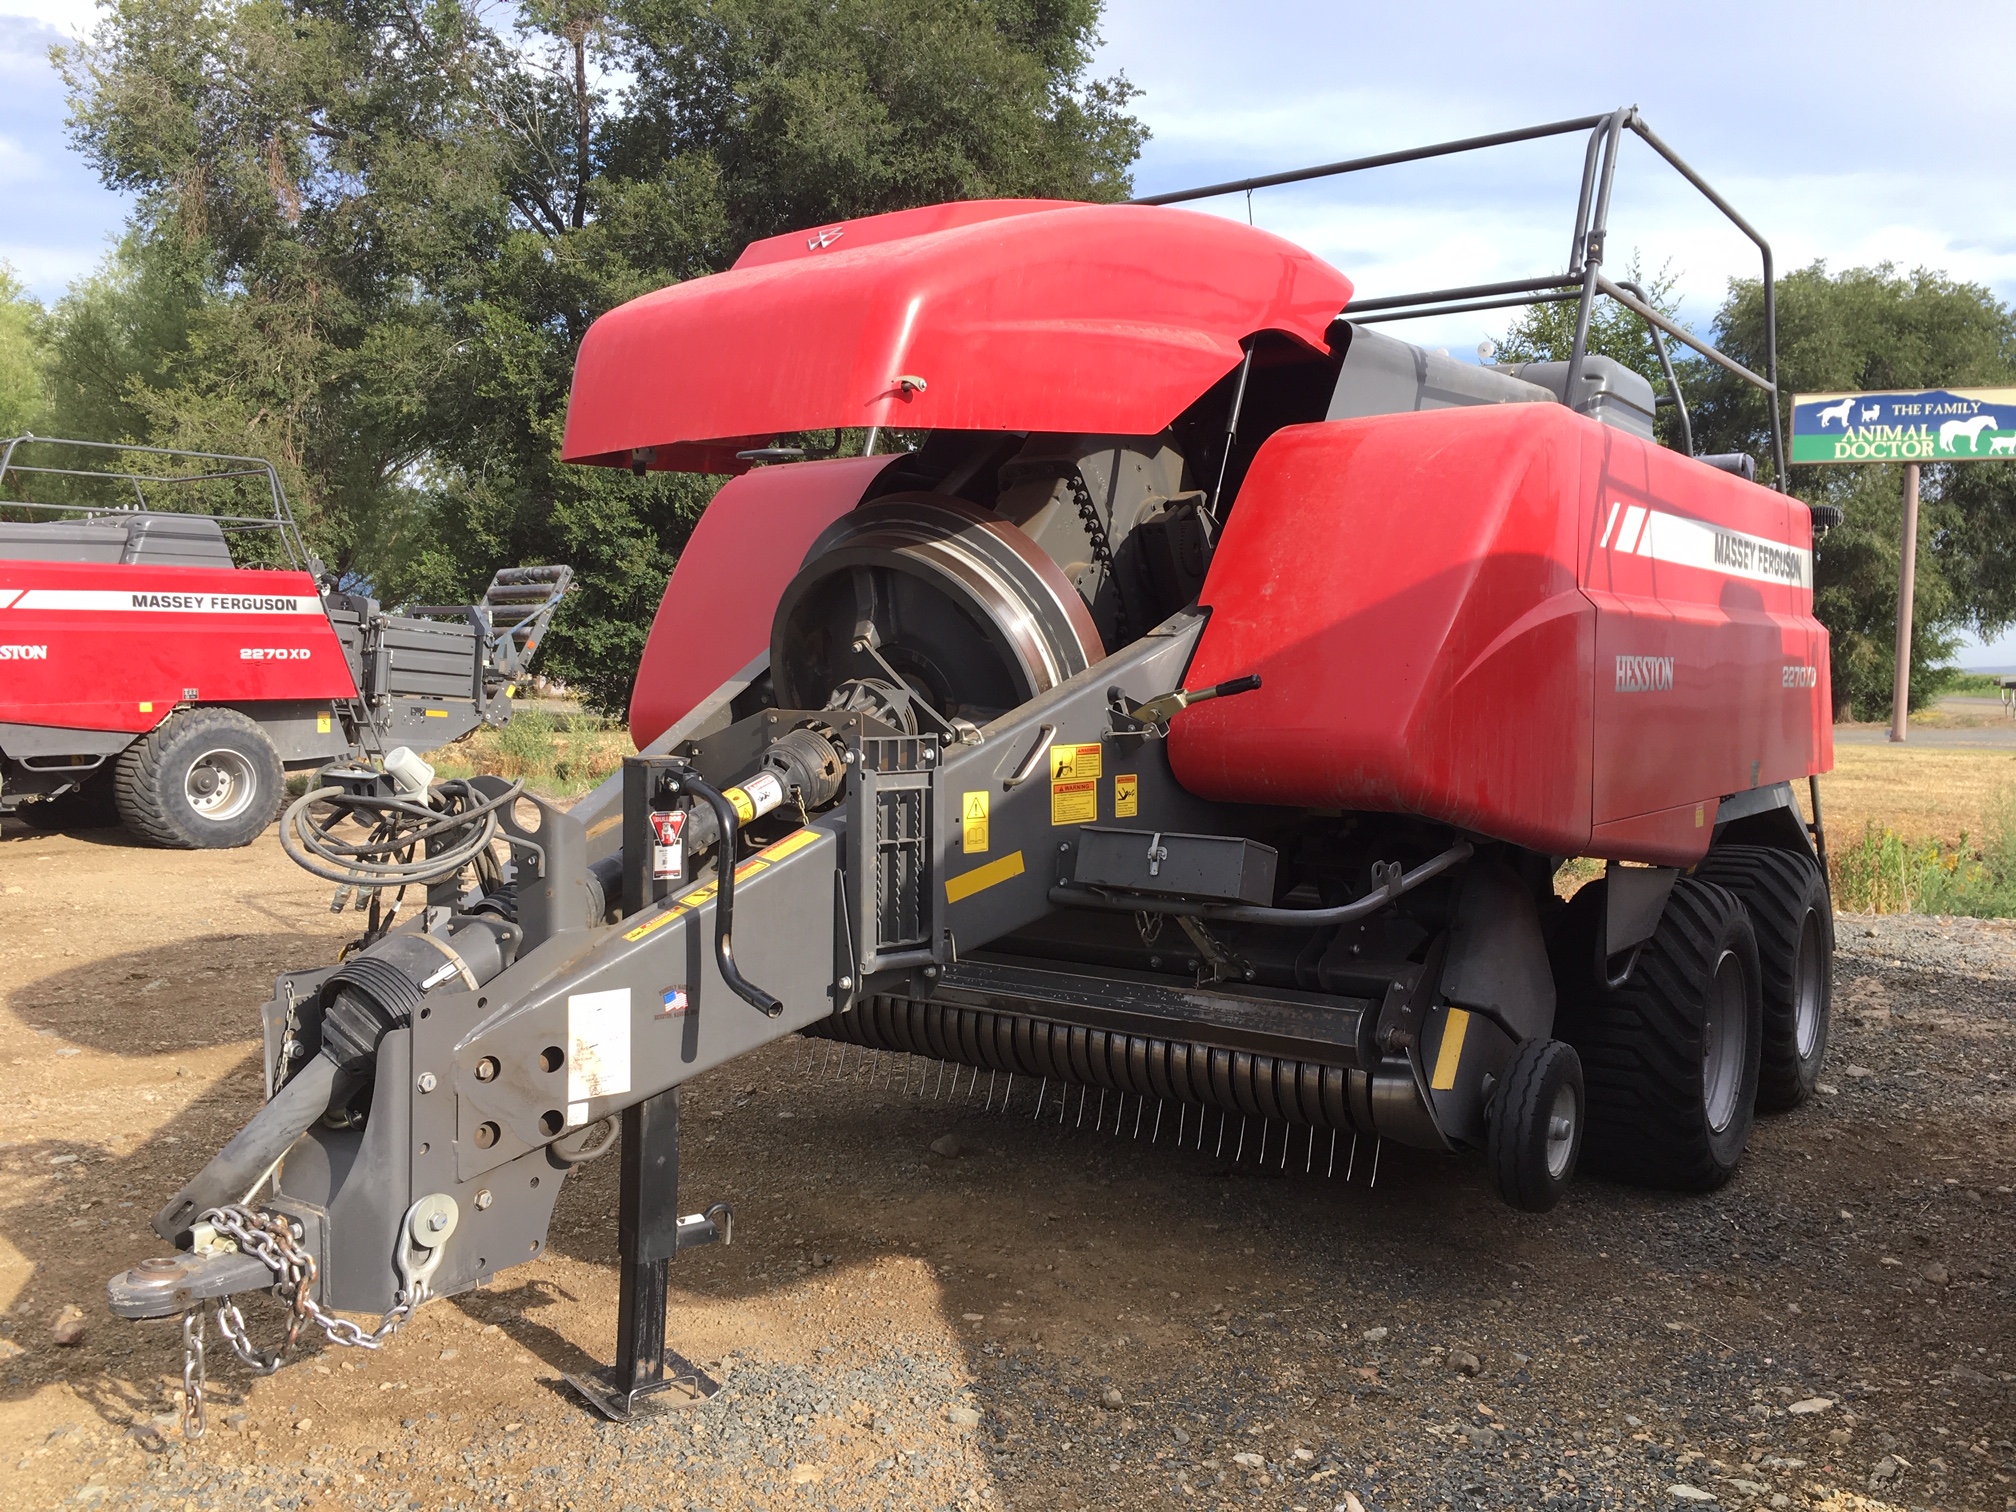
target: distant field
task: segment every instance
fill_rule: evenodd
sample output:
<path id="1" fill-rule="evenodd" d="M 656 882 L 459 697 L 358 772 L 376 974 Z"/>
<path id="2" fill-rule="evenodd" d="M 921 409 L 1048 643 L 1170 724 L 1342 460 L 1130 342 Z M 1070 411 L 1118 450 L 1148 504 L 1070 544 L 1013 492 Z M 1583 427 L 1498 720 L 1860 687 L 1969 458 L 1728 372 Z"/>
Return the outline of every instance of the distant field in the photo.
<path id="1" fill-rule="evenodd" d="M 1963 831 L 1970 843 L 1979 844 L 2004 795 L 2016 789 L 2016 751 L 1905 746 L 1836 746 L 1836 771 L 1821 778 L 1821 805 L 1831 843 L 1851 843 L 1871 824 L 1909 839 L 1936 840 L 1948 847 L 1960 845 Z M 1802 806 L 1806 803 L 1805 784 L 1798 784 Z"/>

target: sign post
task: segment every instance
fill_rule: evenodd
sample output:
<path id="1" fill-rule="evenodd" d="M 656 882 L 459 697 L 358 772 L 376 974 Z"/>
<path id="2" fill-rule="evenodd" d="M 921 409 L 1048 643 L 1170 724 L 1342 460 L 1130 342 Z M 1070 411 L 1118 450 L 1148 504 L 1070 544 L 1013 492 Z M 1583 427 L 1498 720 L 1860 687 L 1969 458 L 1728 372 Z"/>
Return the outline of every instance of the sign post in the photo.
<path id="1" fill-rule="evenodd" d="M 1906 740 L 1921 466 L 1929 462 L 1962 462 L 2016 457 L 2016 388 L 1978 389 L 1974 388 L 1794 396 L 1790 464 L 1864 465 L 1887 462 L 1905 463 L 1891 741 Z"/>

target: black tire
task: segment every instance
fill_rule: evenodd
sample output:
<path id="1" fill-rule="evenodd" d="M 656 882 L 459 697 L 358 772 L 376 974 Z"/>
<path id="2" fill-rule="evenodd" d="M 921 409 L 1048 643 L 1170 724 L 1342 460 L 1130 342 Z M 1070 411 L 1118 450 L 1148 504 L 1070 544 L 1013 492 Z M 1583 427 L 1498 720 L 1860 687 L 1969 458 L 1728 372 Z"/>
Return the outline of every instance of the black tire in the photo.
<path id="1" fill-rule="evenodd" d="M 1583 1063 L 1588 1112 L 1581 1157 L 1584 1168 L 1640 1185 L 1708 1191 L 1726 1182 L 1740 1159 L 1754 1120 L 1762 1035 L 1761 976 L 1755 932 L 1738 897 L 1719 885 L 1691 877 L 1678 878 L 1656 932 L 1640 951 L 1624 987 L 1609 990 L 1595 977 L 1594 928 L 1605 894 L 1595 883 L 1573 899 L 1556 939 L 1557 1035 L 1576 1047 Z"/>
<path id="2" fill-rule="evenodd" d="M 1820 868 L 1810 855 L 1762 846 L 1733 845 L 1712 850 L 1693 875 L 1730 889 L 1743 903 L 1756 933 L 1761 967 L 1763 1030 L 1757 1108 L 1764 1113 L 1793 1109 L 1811 1098 L 1825 1059 L 1830 1024 L 1834 932 L 1831 900 Z"/>
<path id="3" fill-rule="evenodd" d="M 1487 1166 L 1498 1194 L 1513 1208 L 1536 1213 L 1553 1209 L 1573 1178 L 1584 1130 L 1586 1097 L 1581 1063 L 1574 1048 L 1558 1040 L 1530 1040 L 1520 1047 L 1493 1093 L 1487 1113 Z"/>
<path id="4" fill-rule="evenodd" d="M 275 748 L 260 727 L 245 715 L 229 709 L 203 708 L 177 713 L 120 755 L 114 776 L 118 810 L 132 833 L 167 849 L 228 848 L 249 844 L 272 820 L 285 793 L 284 770 Z"/>
<path id="5" fill-rule="evenodd" d="M 13 812 L 32 828 L 47 832 L 91 831 L 115 827 L 122 822 L 115 803 L 113 774 L 102 769 L 78 789 L 57 798 L 24 802 Z"/>

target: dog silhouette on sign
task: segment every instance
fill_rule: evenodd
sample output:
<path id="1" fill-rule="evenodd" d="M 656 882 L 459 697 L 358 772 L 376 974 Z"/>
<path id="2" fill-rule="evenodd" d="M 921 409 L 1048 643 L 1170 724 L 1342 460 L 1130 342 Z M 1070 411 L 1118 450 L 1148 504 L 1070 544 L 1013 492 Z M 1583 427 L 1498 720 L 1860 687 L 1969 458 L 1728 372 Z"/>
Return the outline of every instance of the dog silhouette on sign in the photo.
<path id="1" fill-rule="evenodd" d="M 1939 431 L 1939 449 L 1946 452 L 1957 452 L 1956 438 L 1962 434 L 1968 437 L 1970 454 L 1979 451 L 1979 439 L 1983 431 L 1997 428 L 1993 413 L 1983 412 L 1968 420 L 1949 420 L 1941 424 Z"/>
<path id="2" fill-rule="evenodd" d="M 1848 427 L 1855 401 L 1852 397 L 1823 408 L 1818 411 L 1818 424 L 1823 430 L 1831 420 L 1838 420 L 1845 431 Z"/>

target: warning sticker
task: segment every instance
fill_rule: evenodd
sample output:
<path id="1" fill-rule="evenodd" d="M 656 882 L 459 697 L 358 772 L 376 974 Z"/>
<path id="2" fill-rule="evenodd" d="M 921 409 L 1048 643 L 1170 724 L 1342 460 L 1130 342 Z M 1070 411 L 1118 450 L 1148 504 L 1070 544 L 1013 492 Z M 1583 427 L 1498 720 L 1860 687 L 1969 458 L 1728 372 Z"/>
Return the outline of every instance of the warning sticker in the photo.
<path id="1" fill-rule="evenodd" d="M 683 878 L 683 831 L 687 813 L 682 810 L 650 812 L 649 821 L 653 836 L 651 876 L 656 880 L 679 880 Z"/>
<path id="2" fill-rule="evenodd" d="M 1050 774 L 1052 783 L 1097 780 L 1102 774 L 1102 746 L 1097 743 L 1071 745 L 1053 745 L 1050 749 Z"/>
<path id="3" fill-rule="evenodd" d="M 631 995 L 628 987 L 605 991 L 571 994 L 568 999 L 567 1099 L 569 1124 L 587 1122 L 590 1099 L 627 1094 L 631 1088 Z"/>
<path id="4" fill-rule="evenodd" d="M 1052 782 L 1052 826 L 1092 823 L 1098 820 L 1098 783 L 1096 779 L 1089 780 Z"/>
<path id="5" fill-rule="evenodd" d="M 316 713 L 316 730 L 318 734 L 327 734 L 332 732 L 332 716 L 330 712 L 324 711 Z"/>
<path id="6" fill-rule="evenodd" d="M 1115 801 L 1114 814 L 1116 818 L 1127 818 L 1136 817 L 1138 813 L 1138 774 L 1116 774 L 1114 780 Z"/>
<path id="7" fill-rule="evenodd" d="M 783 801 L 784 792 L 781 780 L 774 772 L 760 772 L 739 786 L 727 789 L 724 794 L 733 806 L 741 822 L 746 824 L 778 807 Z"/>
<path id="8" fill-rule="evenodd" d="M 985 853 L 989 848 L 989 791 L 983 790 L 967 791 L 962 794 L 962 821 L 963 851 L 967 854 Z"/>

